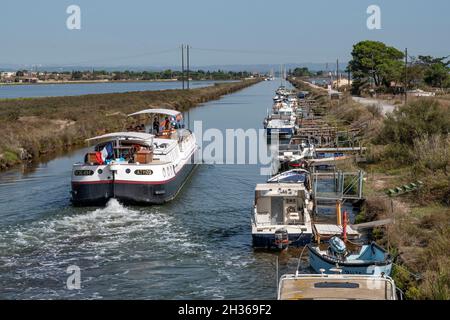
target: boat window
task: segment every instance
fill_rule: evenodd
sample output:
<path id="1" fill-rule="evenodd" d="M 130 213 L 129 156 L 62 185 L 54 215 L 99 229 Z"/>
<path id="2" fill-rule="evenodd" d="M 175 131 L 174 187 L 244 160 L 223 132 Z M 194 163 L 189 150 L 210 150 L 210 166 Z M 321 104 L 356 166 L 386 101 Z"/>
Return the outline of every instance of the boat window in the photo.
<path id="1" fill-rule="evenodd" d="M 257 204 L 256 202 L 257 208 L 257 212 L 261 214 L 266 214 L 270 213 L 270 206 L 271 202 L 270 201 L 270 197 L 260 197 L 262 198 L 257 198 Z"/>
<path id="2" fill-rule="evenodd" d="M 274 179 L 270 179 L 269 182 L 291 183 L 302 183 L 306 181 L 307 174 L 305 173 L 301 173 L 296 172 L 292 173 L 287 173 L 283 175 L 280 175 L 276 180 Z"/>
<path id="3" fill-rule="evenodd" d="M 315 283 L 314 286 L 316 288 L 342 288 L 355 289 L 359 288 L 359 284 L 358 283 L 342 282 L 317 282 L 319 283 Z"/>
<path id="4" fill-rule="evenodd" d="M 281 223 L 284 221 L 284 204 L 283 197 L 272 197 L 270 198 L 271 204 L 271 212 L 272 224 Z"/>

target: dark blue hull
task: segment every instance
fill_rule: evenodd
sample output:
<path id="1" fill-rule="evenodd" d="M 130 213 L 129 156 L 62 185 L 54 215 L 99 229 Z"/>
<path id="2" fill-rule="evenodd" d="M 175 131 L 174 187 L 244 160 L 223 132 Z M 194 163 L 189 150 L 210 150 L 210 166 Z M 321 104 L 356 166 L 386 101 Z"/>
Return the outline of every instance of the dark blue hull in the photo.
<path id="1" fill-rule="evenodd" d="M 158 184 L 140 183 L 135 182 L 131 183 L 116 182 L 102 183 L 72 183 L 72 204 L 81 206 L 90 205 L 104 205 L 110 198 L 114 198 L 124 203 L 143 204 L 161 204 L 169 201 L 176 197 L 194 169 L 196 165 L 191 163 L 183 166 L 180 172 L 172 179 L 166 182 Z"/>
<path id="2" fill-rule="evenodd" d="M 266 132 L 268 137 L 269 137 L 272 135 L 278 134 L 279 136 L 284 137 L 291 137 L 294 133 L 294 129 L 292 128 L 266 128 Z"/>

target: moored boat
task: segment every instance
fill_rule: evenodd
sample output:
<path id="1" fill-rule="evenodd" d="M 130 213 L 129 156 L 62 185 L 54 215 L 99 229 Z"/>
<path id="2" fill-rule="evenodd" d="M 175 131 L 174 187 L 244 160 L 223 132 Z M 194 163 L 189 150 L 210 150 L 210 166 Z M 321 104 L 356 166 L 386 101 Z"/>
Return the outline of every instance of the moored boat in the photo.
<path id="1" fill-rule="evenodd" d="M 292 141 L 288 144 L 279 146 L 279 150 L 278 159 L 280 163 L 280 167 L 282 171 L 288 170 L 293 168 L 306 167 L 307 163 L 306 161 L 314 158 L 316 154 L 314 145 L 304 142 L 296 144 L 293 144 Z"/>
<path id="2" fill-rule="evenodd" d="M 294 122 L 290 120 L 274 119 L 269 119 L 266 123 L 266 129 L 267 137 L 270 138 L 274 135 L 278 135 L 281 138 L 287 138 L 285 139 L 292 137 L 295 132 L 295 124 Z"/>
<path id="3" fill-rule="evenodd" d="M 395 282 L 389 276 L 383 275 L 363 275 L 331 274 L 300 274 L 287 274 L 282 276 L 279 281 L 277 296 L 278 300 L 398 300 Z"/>
<path id="4" fill-rule="evenodd" d="M 280 103 L 274 105 L 272 114 L 266 118 L 264 123 L 268 139 L 273 135 L 279 135 L 280 138 L 289 138 L 293 136 L 295 132 L 295 127 L 296 117 L 292 108 L 288 104 L 284 103 Z"/>
<path id="5" fill-rule="evenodd" d="M 310 265 L 315 271 L 319 273 L 323 270 L 324 273 L 333 273 L 335 268 L 339 268 L 345 274 L 390 275 L 393 261 L 390 255 L 381 247 L 374 242 L 370 244 L 361 246 L 357 252 L 352 252 L 348 250 L 344 242 L 339 237 L 332 237 L 326 250 L 321 250 L 319 246 L 308 245 L 309 257 Z"/>
<path id="6" fill-rule="evenodd" d="M 265 248 L 284 248 L 290 246 L 303 246 L 311 242 L 312 236 L 312 226 L 310 213 L 314 207 L 310 197 L 310 181 L 308 172 L 303 170 L 297 170 L 297 172 L 284 173 L 269 179 L 267 183 L 257 185 L 255 191 L 255 202 L 253 210 L 252 229 L 253 246 Z"/>

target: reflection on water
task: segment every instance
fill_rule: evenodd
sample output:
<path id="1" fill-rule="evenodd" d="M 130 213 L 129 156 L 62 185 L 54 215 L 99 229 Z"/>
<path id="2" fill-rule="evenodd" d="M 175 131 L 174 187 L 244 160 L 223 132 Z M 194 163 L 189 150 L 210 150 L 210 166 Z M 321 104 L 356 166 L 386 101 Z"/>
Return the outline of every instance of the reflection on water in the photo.
<path id="1" fill-rule="evenodd" d="M 124 206 L 112 199 L 105 207 L 74 208 L 70 204 L 70 178 L 71 164 L 83 158 L 84 150 L 78 150 L 33 167 L 13 170 L 0 174 L 0 298 L 14 299 L 42 298 L 197 299 L 276 299 L 276 266 L 278 258 L 279 273 L 294 272 L 302 249 L 292 249 L 279 253 L 252 249 L 250 220 L 255 184 L 264 182 L 267 177 L 261 176 L 259 165 L 200 165 L 177 198 L 166 205 L 146 207 Z M 260 128 L 278 82 L 263 82 L 256 85 L 194 109 L 190 113 L 190 120 L 203 120 L 205 128 Z M 72 264 L 81 268 L 81 290 L 66 290 L 67 268 Z M 333 213 L 325 211 L 325 218 L 334 220 Z M 306 271 L 308 261 L 303 261 L 301 268 Z"/>

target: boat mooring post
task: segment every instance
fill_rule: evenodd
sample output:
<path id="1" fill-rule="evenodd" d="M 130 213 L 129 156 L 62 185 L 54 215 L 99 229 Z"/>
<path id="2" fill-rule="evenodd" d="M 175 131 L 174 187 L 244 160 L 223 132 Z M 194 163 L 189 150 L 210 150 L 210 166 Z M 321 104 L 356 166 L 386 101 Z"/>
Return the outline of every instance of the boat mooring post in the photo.
<path id="1" fill-rule="evenodd" d="M 340 200 L 336 200 L 336 211 L 337 225 L 340 226 L 342 225 L 341 212 L 341 202 Z"/>
<path id="2" fill-rule="evenodd" d="M 344 210 L 343 215 L 343 241 L 346 242 L 347 242 L 347 212 L 348 211 Z"/>
<path id="3" fill-rule="evenodd" d="M 362 200 L 363 190 L 363 177 L 364 175 L 362 170 L 360 170 L 359 173 L 359 191 L 358 189 L 359 193 L 358 195 L 360 200 L 361 198 Z"/>
<path id="4" fill-rule="evenodd" d="M 277 296 L 278 298 L 278 294 L 279 278 L 279 258 L 280 257 L 276 256 L 276 284 L 277 292 Z"/>

